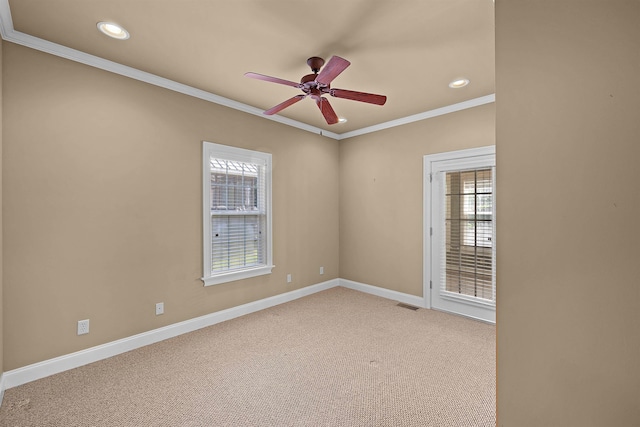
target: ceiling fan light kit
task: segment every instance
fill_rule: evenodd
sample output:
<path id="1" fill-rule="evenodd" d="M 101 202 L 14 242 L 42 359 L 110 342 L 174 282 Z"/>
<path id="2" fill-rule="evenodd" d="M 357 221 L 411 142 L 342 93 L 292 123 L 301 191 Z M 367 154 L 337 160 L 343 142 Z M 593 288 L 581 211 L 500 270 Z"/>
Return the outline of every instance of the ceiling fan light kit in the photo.
<path id="1" fill-rule="evenodd" d="M 329 94 L 330 96 L 378 105 L 385 105 L 387 96 L 341 89 L 333 89 L 330 85 L 332 81 L 350 65 L 349 61 L 337 56 L 332 56 L 326 65 L 324 59 L 317 57 L 308 58 L 307 62 L 313 73 L 303 76 L 299 83 L 251 72 L 244 73 L 246 77 L 280 84 L 298 88 L 305 94 L 297 95 L 265 111 L 265 115 L 273 115 L 286 108 L 309 96 L 314 99 L 323 116 L 328 124 L 343 123 L 336 114 L 328 100 L 324 95 Z"/>

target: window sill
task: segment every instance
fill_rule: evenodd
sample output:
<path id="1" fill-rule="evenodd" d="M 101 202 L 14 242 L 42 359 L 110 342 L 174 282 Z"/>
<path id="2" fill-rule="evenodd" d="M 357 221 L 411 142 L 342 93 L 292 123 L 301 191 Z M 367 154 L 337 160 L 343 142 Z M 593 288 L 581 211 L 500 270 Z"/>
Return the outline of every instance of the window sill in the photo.
<path id="1" fill-rule="evenodd" d="M 204 286 L 209 286 L 245 279 L 262 275 L 271 274 L 272 269 L 276 266 L 271 265 L 267 266 L 263 266 L 250 269 L 243 270 L 230 272 L 226 273 L 218 274 L 214 276 L 204 277 L 200 279 L 204 282 Z"/>
<path id="2" fill-rule="evenodd" d="M 495 301 L 490 300 L 477 297 L 469 296 L 448 291 L 440 291 L 440 297 L 446 299 L 454 301 L 463 302 L 468 304 L 490 309 L 495 310 L 496 305 Z"/>

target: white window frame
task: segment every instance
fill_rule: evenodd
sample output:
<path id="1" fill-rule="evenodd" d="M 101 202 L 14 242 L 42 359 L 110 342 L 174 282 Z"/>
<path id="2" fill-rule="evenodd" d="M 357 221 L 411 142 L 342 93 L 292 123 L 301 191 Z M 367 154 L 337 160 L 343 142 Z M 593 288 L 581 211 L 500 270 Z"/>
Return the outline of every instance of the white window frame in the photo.
<path id="1" fill-rule="evenodd" d="M 203 275 L 202 280 L 205 286 L 215 285 L 262 275 L 270 274 L 273 268 L 272 247 L 272 214 L 271 203 L 272 181 L 271 177 L 272 169 L 272 154 L 203 141 L 203 250 Z M 265 171 L 264 176 L 265 181 L 263 187 L 265 192 L 264 197 L 265 205 L 264 210 L 266 217 L 264 235 L 265 242 L 264 249 L 266 251 L 263 264 L 255 266 L 238 269 L 232 271 L 212 274 L 211 270 L 212 266 L 211 214 L 211 170 L 210 161 L 211 157 L 231 161 L 258 164 L 264 167 Z"/>

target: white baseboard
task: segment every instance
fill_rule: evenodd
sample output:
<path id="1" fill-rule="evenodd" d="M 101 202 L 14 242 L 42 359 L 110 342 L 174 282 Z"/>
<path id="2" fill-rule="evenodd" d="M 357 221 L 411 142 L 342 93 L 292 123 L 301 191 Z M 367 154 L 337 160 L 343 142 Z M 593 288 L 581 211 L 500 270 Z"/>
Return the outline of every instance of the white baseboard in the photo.
<path id="1" fill-rule="evenodd" d="M 58 373 L 111 357 L 126 352 L 222 322 L 284 303 L 292 301 L 339 285 L 338 278 L 328 281 L 260 300 L 227 309 L 132 336 L 83 350 L 5 372 L 0 383 L 0 395 L 7 389 L 14 387 Z"/>
<path id="2" fill-rule="evenodd" d="M 26 366 L 0 374 L 0 405 L 5 390 L 52 375 L 124 353 L 129 351 L 235 318 L 307 296 L 333 287 L 340 286 L 416 306 L 424 307 L 424 300 L 420 297 L 344 279 L 335 279 L 224 310 L 174 324 L 76 352 Z"/>
<path id="3" fill-rule="evenodd" d="M 338 279 L 340 286 L 370 294 L 411 305 L 423 308 L 426 308 L 424 298 L 387 289 L 357 282 L 345 279 Z"/>
<path id="4" fill-rule="evenodd" d="M 3 373 L 0 373 L 0 406 L 2 405 L 4 394 L 5 388 L 5 378 Z"/>

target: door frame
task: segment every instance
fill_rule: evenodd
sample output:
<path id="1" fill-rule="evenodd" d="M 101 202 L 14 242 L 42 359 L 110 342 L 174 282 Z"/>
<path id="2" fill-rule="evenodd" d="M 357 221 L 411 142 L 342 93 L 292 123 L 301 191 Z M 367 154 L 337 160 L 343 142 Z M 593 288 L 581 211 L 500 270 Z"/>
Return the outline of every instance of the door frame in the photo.
<path id="1" fill-rule="evenodd" d="M 432 300 L 431 296 L 433 280 L 431 276 L 432 270 L 432 214 L 431 209 L 433 201 L 432 196 L 431 185 L 433 174 L 433 163 L 442 161 L 453 160 L 462 160 L 480 156 L 495 155 L 495 145 L 480 147 L 426 155 L 423 158 L 423 266 L 423 287 L 424 307 L 432 310 Z M 495 193 L 494 195 L 494 204 L 495 202 Z"/>

